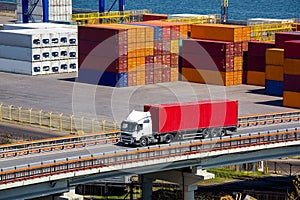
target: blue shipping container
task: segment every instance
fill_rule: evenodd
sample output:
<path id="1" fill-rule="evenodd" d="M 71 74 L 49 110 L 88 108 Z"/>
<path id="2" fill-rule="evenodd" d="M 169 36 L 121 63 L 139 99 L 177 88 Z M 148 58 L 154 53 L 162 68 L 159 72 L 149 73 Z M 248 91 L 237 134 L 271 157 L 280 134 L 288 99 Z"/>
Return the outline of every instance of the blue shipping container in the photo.
<path id="1" fill-rule="evenodd" d="M 79 68 L 77 81 L 79 82 L 93 84 L 98 85 L 102 85 L 114 87 L 127 87 L 128 85 L 128 74 L 126 73 L 121 73 L 107 72 L 98 70 L 84 69 L 80 69 Z"/>
<path id="2" fill-rule="evenodd" d="M 267 95 L 278 96 L 282 97 L 283 95 L 283 82 L 280 81 L 266 80 L 265 89 L 267 90 L 265 90 Z"/>

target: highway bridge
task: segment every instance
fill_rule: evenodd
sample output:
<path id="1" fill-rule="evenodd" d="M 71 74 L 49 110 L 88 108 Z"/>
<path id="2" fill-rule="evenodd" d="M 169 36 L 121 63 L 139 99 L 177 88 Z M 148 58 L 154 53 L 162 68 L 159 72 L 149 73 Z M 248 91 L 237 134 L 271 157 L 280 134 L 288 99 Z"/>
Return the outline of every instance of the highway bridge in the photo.
<path id="1" fill-rule="evenodd" d="M 81 144 L 77 139 L 71 142 L 63 141 L 59 144 L 55 145 L 52 144 L 52 149 L 40 148 L 43 150 L 37 151 L 27 151 L 28 155 L 20 154 L 3 154 L 0 160 L 1 171 L 0 174 L 0 199 L 26 199 L 62 193 L 65 192 L 79 184 L 86 183 L 106 178 L 137 174 L 140 175 L 143 187 L 143 199 L 151 199 L 152 182 L 155 178 L 179 183 L 182 187 L 184 191 L 185 199 L 193 199 L 194 190 L 196 189 L 195 184 L 203 179 L 203 177 L 182 171 L 181 169 L 192 167 L 196 167 L 204 169 L 214 167 L 266 160 L 276 158 L 282 158 L 300 154 L 300 125 L 299 121 L 289 123 L 275 124 L 260 126 L 253 126 L 246 128 L 241 128 L 236 134 L 220 138 L 201 140 L 176 142 L 168 144 L 155 145 L 141 148 L 131 147 L 125 147 L 116 143 L 106 134 L 100 140 L 98 137 L 81 139 Z M 47 146 L 46 142 L 39 147 Z M 69 145 L 72 143 L 77 145 Z"/>

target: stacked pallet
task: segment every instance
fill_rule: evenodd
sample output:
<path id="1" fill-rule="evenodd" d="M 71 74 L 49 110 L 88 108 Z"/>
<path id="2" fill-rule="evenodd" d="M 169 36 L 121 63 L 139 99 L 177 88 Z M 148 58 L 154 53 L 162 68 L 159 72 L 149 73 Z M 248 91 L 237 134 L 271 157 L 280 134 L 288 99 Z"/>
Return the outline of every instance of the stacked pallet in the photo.
<path id="1" fill-rule="evenodd" d="M 51 29 L 43 28 L 44 23 L 40 23 L 40 28 L 34 29 L 23 29 L 22 27 L 15 26 L 14 30 L 6 30 L 0 31 L 0 69 L 1 71 L 25 74 L 30 75 L 50 74 L 57 73 L 76 72 L 78 68 L 77 67 L 77 29 L 73 28 L 57 28 L 54 24 Z"/>
<path id="2" fill-rule="evenodd" d="M 247 44 L 250 39 L 250 27 L 228 25 L 212 24 L 196 24 L 191 26 L 191 39 L 187 40 L 183 40 L 182 47 L 182 60 L 181 67 L 182 79 L 188 81 L 193 82 L 213 84 L 229 86 L 232 85 L 242 84 L 243 70 L 243 54 L 248 48 Z"/>
<path id="3" fill-rule="evenodd" d="M 266 59 L 266 50 L 269 48 L 275 48 L 275 44 L 270 42 L 262 42 L 252 41 L 248 43 L 248 50 L 247 65 L 246 69 L 247 77 L 247 84 L 252 85 L 266 86 L 265 85 L 265 81 L 266 77 L 265 70 L 266 72 L 266 67 L 265 63 Z"/>
<path id="4" fill-rule="evenodd" d="M 265 80 L 265 88 L 266 94 L 270 95 L 279 96 L 283 96 L 283 80 L 284 76 L 283 72 L 284 58 L 284 49 L 278 48 L 269 48 L 267 49 L 266 50 L 266 61 L 265 75 L 266 73 Z"/>
<path id="5" fill-rule="evenodd" d="M 283 101 L 283 105 L 289 107 L 300 108 L 300 84 L 299 86 L 300 78 L 300 40 L 293 40 L 289 41 L 284 42 L 284 84 Z"/>
<path id="6" fill-rule="evenodd" d="M 103 85 L 121 87 L 150 84 L 157 83 L 174 81 L 178 80 L 178 59 L 180 32 L 182 25 L 178 23 L 174 24 L 156 21 L 149 21 L 140 23 L 122 24 L 96 25 L 84 26 L 79 27 L 79 58 L 80 70 L 78 75 L 79 81 Z"/>

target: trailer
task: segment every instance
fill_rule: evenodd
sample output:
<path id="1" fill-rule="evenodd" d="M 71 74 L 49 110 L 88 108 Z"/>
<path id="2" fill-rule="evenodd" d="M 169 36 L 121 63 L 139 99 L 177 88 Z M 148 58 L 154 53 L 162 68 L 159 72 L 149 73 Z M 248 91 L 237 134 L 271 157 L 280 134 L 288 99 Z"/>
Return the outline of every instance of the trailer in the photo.
<path id="1" fill-rule="evenodd" d="M 205 138 L 221 137 L 230 134 L 235 131 L 237 131 L 238 117 L 238 101 L 226 100 L 206 100 L 194 102 L 163 104 L 144 105 L 144 111 L 137 111 L 133 110 L 126 119 L 121 124 L 121 134 L 120 139 L 123 144 L 128 145 L 134 144 L 136 145 L 145 146 L 149 144 L 164 143 L 169 143 L 175 140 L 189 140 Z"/>

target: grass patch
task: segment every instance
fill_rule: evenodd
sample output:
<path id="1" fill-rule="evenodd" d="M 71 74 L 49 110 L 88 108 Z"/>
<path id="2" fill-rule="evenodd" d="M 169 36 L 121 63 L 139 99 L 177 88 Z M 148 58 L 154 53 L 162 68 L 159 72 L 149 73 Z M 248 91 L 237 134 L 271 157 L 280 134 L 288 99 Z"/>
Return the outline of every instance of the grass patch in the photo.
<path id="1" fill-rule="evenodd" d="M 255 178 L 263 176 L 265 174 L 262 172 L 257 171 L 253 172 L 245 171 L 240 171 L 232 170 L 224 168 L 211 168 L 213 169 L 208 169 L 207 171 L 214 174 L 216 178 L 220 178 L 219 180 L 223 180 L 221 178 L 228 179 L 232 179 L 249 178 Z"/>

